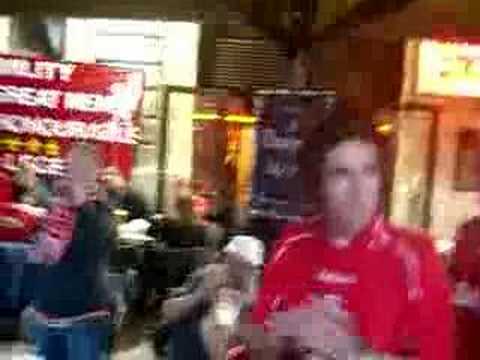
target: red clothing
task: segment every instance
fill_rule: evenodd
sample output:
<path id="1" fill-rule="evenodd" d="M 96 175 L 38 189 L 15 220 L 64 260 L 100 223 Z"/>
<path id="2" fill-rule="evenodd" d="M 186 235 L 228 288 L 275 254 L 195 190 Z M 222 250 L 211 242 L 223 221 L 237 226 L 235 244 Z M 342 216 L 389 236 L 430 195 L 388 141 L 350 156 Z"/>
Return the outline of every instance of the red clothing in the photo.
<path id="1" fill-rule="evenodd" d="M 452 260 L 451 272 L 455 280 L 468 282 L 474 288 L 480 288 L 480 218 L 473 218 L 459 228 L 456 235 L 456 245 Z M 457 336 L 457 347 L 456 360 L 480 359 L 480 341 L 477 340 L 480 333 L 480 314 L 475 314 L 471 309 L 465 308 L 456 308 L 456 314 Z"/>
<path id="2" fill-rule="evenodd" d="M 384 222 L 382 218 L 377 218 L 354 239 L 350 246 L 343 248 L 335 248 L 327 242 L 324 227 L 321 220 L 287 227 L 277 244 L 265 269 L 263 283 L 256 306 L 253 311 L 253 321 L 269 328 L 269 315 L 274 312 L 287 310 L 306 303 L 311 295 L 333 297 L 339 300 L 343 309 L 355 315 L 360 334 L 371 349 L 381 353 L 418 355 L 420 360 L 449 360 L 453 358 L 453 316 L 450 304 L 450 292 L 446 274 L 433 248 L 431 239 L 424 234 L 394 227 Z"/>
<path id="3" fill-rule="evenodd" d="M 0 170 L 0 203 L 9 203 L 13 202 L 13 182 L 10 175 Z"/>
<path id="4" fill-rule="evenodd" d="M 22 242 L 25 241 L 33 241 L 32 237 L 38 229 L 40 225 L 40 219 L 36 216 L 22 209 L 14 204 L 8 203 L 0 203 L 0 217 L 15 218 L 23 223 L 23 227 L 19 228 L 2 227 L 0 224 L 0 242 L 5 241 L 11 242 L 16 241 Z"/>

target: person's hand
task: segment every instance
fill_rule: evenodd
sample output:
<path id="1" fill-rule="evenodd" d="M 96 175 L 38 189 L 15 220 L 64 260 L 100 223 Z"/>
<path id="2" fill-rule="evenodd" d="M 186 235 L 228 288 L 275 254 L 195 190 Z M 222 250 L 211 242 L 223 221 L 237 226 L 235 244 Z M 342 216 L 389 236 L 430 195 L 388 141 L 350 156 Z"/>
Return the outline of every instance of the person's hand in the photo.
<path id="1" fill-rule="evenodd" d="M 313 358 L 327 358 L 335 356 L 339 358 L 360 354 L 361 346 L 357 333 L 354 322 L 351 316 L 326 300 L 322 299 L 313 299 L 311 304 L 284 312 L 277 313 L 272 316 L 272 322 L 274 330 L 277 336 L 285 338 L 292 338 L 299 349 L 303 349 L 306 353 L 310 353 Z"/>
<path id="2" fill-rule="evenodd" d="M 215 321 L 217 325 L 223 326 L 231 328 L 234 327 L 238 320 L 241 310 L 243 303 L 242 295 L 240 291 L 228 288 L 220 288 L 217 293 L 213 309 L 214 309 Z"/>
<path id="3" fill-rule="evenodd" d="M 454 301 L 457 306 L 471 308 L 480 308 L 480 289 L 473 287 L 467 282 L 460 282 L 456 284 L 455 289 Z"/>
<path id="4" fill-rule="evenodd" d="M 283 349 L 283 339 L 277 336 L 273 333 L 266 332 L 263 325 L 247 323 L 246 322 L 240 324 L 237 329 L 237 335 L 243 344 L 248 348 L 250 360 L 276 360 Z"/>
<path id="5" fill-rule="evenodd" d="M 14 217 L 7 216 L 4 216 L 0 217 L 0 228 L 17 229 L 23 228 L 25 226 L 23 222 L 20 220 Z"/>
<path id="6" fill-rule="evenodd" d="M 210 264 L 205 267 L 202 286 L 208 297 L 212 300 L 216 298 L 218 290 L 223 287 L 227 285 L 229 278 L 229 273 L 228 266 L 221 264 Z"/>

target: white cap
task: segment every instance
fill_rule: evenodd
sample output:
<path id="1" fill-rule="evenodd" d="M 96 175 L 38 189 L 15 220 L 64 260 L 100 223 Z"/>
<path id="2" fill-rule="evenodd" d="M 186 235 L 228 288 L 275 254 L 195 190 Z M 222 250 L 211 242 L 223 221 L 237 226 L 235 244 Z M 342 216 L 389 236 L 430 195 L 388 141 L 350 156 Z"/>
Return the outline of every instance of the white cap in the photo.
<path id="1" fill-rule="evenodd" d="M 263 243 L 258 239 L 256 237 L 244 235 L 238 235 L 233 237 L 231 241 L 227 244 L 223 250 L 223 252 L 227 253 L 236 254 L 240 256 L 249 263 L 254 266 L 259 266 L 263 265 L 265 248 Z"/>

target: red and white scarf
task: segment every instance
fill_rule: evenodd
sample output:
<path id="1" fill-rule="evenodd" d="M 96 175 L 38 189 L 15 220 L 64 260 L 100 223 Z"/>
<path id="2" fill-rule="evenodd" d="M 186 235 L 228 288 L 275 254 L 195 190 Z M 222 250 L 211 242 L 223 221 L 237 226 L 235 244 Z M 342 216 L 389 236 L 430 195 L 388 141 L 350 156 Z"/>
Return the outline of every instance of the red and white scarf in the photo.
<path id="1" fill-rule="evenodd" d="M 53 264 L 59 261 L 65 253 L 69 246 L 72 240 L 76 217 L 76 209 L 59 204 L 56 204 L 45 218 L 45 226 L 40 235 L 38 246 L 35 250 L 34 255 L 37 261 L 48 264 Z"/>

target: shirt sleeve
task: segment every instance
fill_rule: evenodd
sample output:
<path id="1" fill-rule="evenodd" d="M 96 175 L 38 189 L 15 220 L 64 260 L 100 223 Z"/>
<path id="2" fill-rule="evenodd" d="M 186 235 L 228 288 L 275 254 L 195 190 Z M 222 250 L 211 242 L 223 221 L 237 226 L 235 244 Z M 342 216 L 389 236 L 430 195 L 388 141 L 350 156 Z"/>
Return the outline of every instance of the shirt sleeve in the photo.
<path id="1" fill-rule="evenodd" d="M 440 259 L 435 252 L 432 245 L 428 245 L 423 257 L 422 272 L 423 295 L 418 306 L 418 318 L 419 326 L 418 331 L 420 350 L 420 360 L 450 360 L 454 359 L 454 319 L 453 308 L 451 302 L 451 291 L 447 275 L 443 265 Z"/>
<path id="2" fill-rule="evenodd" d="M 289 247 L 289 241 L 303 230 L 297 225 L 287 225 L 282 231 L 279 239 L 275 241 L 268 256 L 269 262 L 264 266 L 263 277 L 251 315 L 253 324 L 265 324 L 271 312 L 278 311 L 282 309 L 282 291 L 284 284 L 287 280 L 285 271 L 281 271 L 287 266 L 281 266 L 287 257 L 281 255 L 286 253 Z"/>

